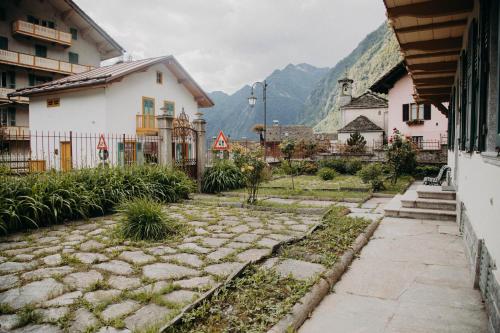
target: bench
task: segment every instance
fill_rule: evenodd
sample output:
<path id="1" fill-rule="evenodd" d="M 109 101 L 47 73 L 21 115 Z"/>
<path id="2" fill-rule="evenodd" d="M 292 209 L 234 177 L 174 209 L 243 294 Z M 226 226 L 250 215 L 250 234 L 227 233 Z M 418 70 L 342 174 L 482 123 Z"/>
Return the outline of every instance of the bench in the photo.
<path id="1" fill-rule="evenodd" d="M 425 177 L 423 181 L 423 184 L 426 185 L 436 186 L 440 186 L 442 182 L 443 176 L 445 176 L 447 171 L 452 169 L 449 166 L 445 165 L 440 169 L 440 170 L 437 176 L 438 177 Z"/>

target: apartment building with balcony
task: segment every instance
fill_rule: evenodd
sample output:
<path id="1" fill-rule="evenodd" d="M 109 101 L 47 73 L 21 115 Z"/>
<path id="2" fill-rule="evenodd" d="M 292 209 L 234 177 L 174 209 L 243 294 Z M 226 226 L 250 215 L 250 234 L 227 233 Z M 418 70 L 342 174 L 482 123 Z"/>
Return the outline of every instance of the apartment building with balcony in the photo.
<path id="1" fill-rule="evenodd" d="M 29 149 L 29 97 L 15 97 L 9 98 L 8 94 L 18 89 L 56 80 L 72 74 L 83 73 L 99 66 L 101 61 L 122 55 L 124 49 L 114 40 L 71 0 L 46 0 L 42 1 L 10 0 L 1 0 L 0 5 L 0 118 L 1 138 L 0 151 L 18 154 Z"/>

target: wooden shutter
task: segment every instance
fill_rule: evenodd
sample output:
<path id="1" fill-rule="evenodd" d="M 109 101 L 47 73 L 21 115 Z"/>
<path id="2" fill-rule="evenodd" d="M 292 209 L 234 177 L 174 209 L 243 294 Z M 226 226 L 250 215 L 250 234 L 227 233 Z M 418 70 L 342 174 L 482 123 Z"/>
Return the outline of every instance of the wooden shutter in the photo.
<path id="1" fill-rule="evenodd" d="M 477 100 L 478 84 L 477 79 L 478 75 L 477 26 L 477 21 L 474 19 L 469 28 L 468 51 L 468 67 L 467 71 L 468 81 L 468 92 L 467 121 L 468 129 L 467 127 L 466 148 L 469 152 L 474 151 L 477 146 Z"/>
<path id="2" fill-rule="evenodd" d="M 467 101 L 468 97 L 467 92 L 467 53 L 463 50 L 460 58 L 461 68 L 460 90 L 461 88 L 460 119 L 460 150 L 465 150 L 466 145 L 467 119 Z"/>
<path id="3" fill-rule="evenodd" d="M 429 104 L 425 104 L 423 105 L 424 113 L 424 120 L 431 120 L 431 105 Z"/>
<path id="4" fill-rule="evenodd" d="M 403 104 L 402 107 L 402 116 L 403 122 L 409 121 L 409 104 Z"/>
<path id="5" fill-rule="evenodd" d="M 479 41 L 479 95 L 477 129 L 477 150 L 482 151 L 486 150 L 487 120 L 488 89 L 489 69 L 490 37 L 490 14 L 491 4 L 490 0 L 482 0 L 480 4 Z"/>

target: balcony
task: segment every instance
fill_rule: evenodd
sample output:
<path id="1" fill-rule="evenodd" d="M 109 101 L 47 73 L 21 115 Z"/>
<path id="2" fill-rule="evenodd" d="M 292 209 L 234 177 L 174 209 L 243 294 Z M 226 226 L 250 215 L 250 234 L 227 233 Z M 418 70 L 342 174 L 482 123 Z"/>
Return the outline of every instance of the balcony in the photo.
<path id="1" fill-rule="evenodd" d="M 155 116 L 153 115 L 149 115 L 139 114 L 141 115 L 136 115 L 136 133 L 139 135 L 157 135 L 158 133 L 158 129 L 157 120 Z"/>
<path id="2" fill-rule="evenodd" d="M 0 130 L 0 137 L 5 141 L 18 141 L 29 140 L 30 138 L 30 134 L 29 127 L 27 126 L 5 126 L 7 127 L 2 127 Z"/>
<path id="3" fill-rule="evenodd" d="M 0 50 L 0 63 L 8 64 L 18 66 L 53 72 L 64 74 L 77 74 L 88 71 L 95 68 L 87 65 L 73 64 L 68 62 L 35 56 L 18 52 L 6 50 Z"/>
<path id="4" fill-rule="evenodd" d="M 21 20 L 17 20 L 12 23 L 13 34 L 16 34 L 36 38 L 41 40 L 59 44 L 66 47 L 71 46 L 72 42 L 72 37 L 70 33 L 65 32 L 35 24 L 30 23 Z"/>
<path id="5" fill-rule="evenodd" d="M 0 100 L 9 100 L 8 96 L 7 95 L 15 91 L 15 89 L 4 88 L 0 88 Z M 9 99 L 12 101 L 14 101 L 20 103 L 29 103 L 29 98 L 27 97 L 13 97 Z"/>

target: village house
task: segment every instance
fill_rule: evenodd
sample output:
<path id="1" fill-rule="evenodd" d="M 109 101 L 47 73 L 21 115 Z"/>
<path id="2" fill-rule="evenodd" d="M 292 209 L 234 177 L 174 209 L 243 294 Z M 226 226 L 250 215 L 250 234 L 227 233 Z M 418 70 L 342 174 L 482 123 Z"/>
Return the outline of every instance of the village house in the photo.
<path id="1" fill-rule="evenodd" d="M 268 155 L 278 159 L 281 156 L 280 145 L 283 141 L 288 140 L 293 141 L 297 144 L 302 143 L 306 144 L 311 143 L 315 143 L 315 137 L 313 132 L 313 128 L 308 126 L 302 125 L 280 125 L 275 123 L 272 127 L 267 128 L 266 139 L 266 143 Z"/>
<path id="2" fill-rule="evenodd" d="M 403 0 L 384 0 L 389 20 L 394 30 L 404 57 L 405 65 L 413 82 L 415 102 L 421 105 L 432 104 L 448 117 L 448 164 L 451 168 L 450 179 L 444 188 L 437 188 L 435 192 L 445 193 L 449 190 L 448 198 L 454 198 L 456 193 L 457 210 L 456 219 L 464 238 L 470 271 L 474 279 L 474 285 L 481 292 L 489 317 L 489 332 L 500 332 L 500 272 L 498 268 L 500 257 L 500 108 L 499 98 L 500 84 L 499 78 L 500 60 L 499 44 L 500 30 L 499 20 L 500 14 L 499 1 L 487 0 L 459 0 L 449 1 L 437 0 L 410 2 Z"/>
<path id="3" fill-rule="evenodd" d="M 0 3 L 0 122 L 1 137 L 0 157 L 13 169 L 26 169 L 25 155 L 29 152 L 30 141 L 29 130 L 29 98 L 19 96 L 8 98 L 8 94 L 19 88 L 33 86 L 70 75 L 84 72 L 99 66 L 101 61 L 122 55 L 124 49 L 71 0 L 21 1 L 5 0 Z"/>
<path id="4" fill-rule="evenodd" d="M 341 127 L 338 131 L 338 142 L 344 144 L 354 132 L 358 132 L 364 137 L 368 145 L 381 145 L 387 134 L 387 100 L 368 91 L 357 97 L 352 97 L 352 88 L 353 80 L 346 77 L 338 81 L 340 89 L 339 97 L 340 117 L 340 121 Z"/>
<path id="5" fill-rule="evenodd" d="M 72 131 L 72 141 L 67 138 L 48 147 L 37 141 L 31 143 L 32 157 L 37 160 L 42 160 L 58 169 L 66 170 L 83 163 L 87 166 L 91 166 L 99 162 L 95 139 L 102 133 L 109 142 L 107 152 L 110 162 L 116 164 L 129 164 L 153 158 L 158 154 L 158 129 L 157 116 L 164 113 L 184 123 L 177 125 L 189 127 L 189 119 L 194 119 L 200 109 L 215 105 L 208 96 L 172 55 L 120 63 L 94 69 L 85 73 L 77 74 L 37 86 L 24 88 L 10 94 L 11 97 L 30 97 L 30 130 L 40 133 L 58 131 L 63 128 L 66 133 Z M 172 148 L 171 154 L 185 149 L 188 153 L 185 159 L 192 158 L 195 154 L 195 139 L 186 134 L 186 139 Z M 81 133 L 90 133 L 92 140 L 88 140 Z"/>
<path id="6" fill-rule="evenodd" d="M 414 99 L 413 81 L 406 68 L 403 61 L 391 69 L 370 87 L 371 92 L 388 95 L 388 127 L 389 131 L 395 128 L 408 137 L 421 149 L 427 148 L 434 149 L 440 148 L 440 144 L 446 142 L 447 132 L 447 117 L 435 107 L 428 103 L 424 104 L 417 104 Z"/>

